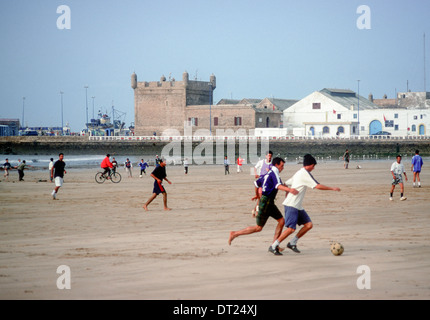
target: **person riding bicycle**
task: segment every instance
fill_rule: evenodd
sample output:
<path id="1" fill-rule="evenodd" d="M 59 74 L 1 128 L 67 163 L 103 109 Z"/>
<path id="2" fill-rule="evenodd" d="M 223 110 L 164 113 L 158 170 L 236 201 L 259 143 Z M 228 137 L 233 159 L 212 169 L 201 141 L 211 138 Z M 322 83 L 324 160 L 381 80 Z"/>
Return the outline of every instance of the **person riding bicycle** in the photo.
<path id="1" fill-rule="evenodd" d="M 105 158 L 103 160 L 101 164 L 101 168 L 104 169 L 103 175 L 105 175 L 107 172 L 109 177 L 111 173 L 111 170 L 109 169 L 113 168 L 113 164 L 110 161 L 110 154 L 107 154 Z"/>

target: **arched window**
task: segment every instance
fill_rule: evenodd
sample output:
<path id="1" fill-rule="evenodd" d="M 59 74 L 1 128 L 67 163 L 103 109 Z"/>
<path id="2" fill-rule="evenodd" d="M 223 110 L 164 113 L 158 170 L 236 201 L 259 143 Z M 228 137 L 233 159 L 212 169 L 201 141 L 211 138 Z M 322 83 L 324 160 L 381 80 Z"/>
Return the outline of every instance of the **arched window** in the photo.
<path id="1" fill-rule="evenodd" d="M 344 127 L 343 126 L 339 126 L 337 130 L 338 133 L 344 133 L 345 131 L 344 132 Z"/>
<path id="2" fill-rule="evenodd" d="M 328 126 L 324 126 L 323 129 L 323 134 L 327 134 L 331 132 L 330 131 Z"/>

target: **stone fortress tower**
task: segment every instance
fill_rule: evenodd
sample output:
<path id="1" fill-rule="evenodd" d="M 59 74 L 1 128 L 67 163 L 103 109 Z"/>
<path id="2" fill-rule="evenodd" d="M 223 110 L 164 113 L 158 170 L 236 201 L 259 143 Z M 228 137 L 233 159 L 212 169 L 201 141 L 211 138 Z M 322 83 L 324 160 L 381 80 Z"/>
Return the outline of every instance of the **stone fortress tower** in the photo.
<path id="1" fill-rule="evenodd" d="M 186 106 L 207 105 L 213 104 L 213 91 L 216 87 L 216 78 L 212 74 L 209 81 L 195 81 L 189 80 L 188 72 L 184 72 L 182 76 L 182 81 L 177 81 L 173 78 L 166 81 L 166 77 L 162 76 L 159 81 L 145 82 L 138 82 L 137 76 L 134 72 L 131 77 L 131 86 L 134 91 L 135 117 L 135 136 L 144 136 L 161 135 L 166 129 L 175 129 L 179 131 L 182 136 L 184 133 L 184 121 L 189 120 Z"/>

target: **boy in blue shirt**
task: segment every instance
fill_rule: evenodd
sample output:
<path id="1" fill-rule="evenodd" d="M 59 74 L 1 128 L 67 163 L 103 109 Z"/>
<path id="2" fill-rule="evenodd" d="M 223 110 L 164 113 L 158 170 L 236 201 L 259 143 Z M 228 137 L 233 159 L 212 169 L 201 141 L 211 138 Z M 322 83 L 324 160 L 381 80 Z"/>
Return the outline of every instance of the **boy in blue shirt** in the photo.
<path id="1" fill-rule="evenodd" d="M 415 187 L 416 186 L 415 183 L 417 180 L 417 185 L 419 187 L 421 187 L 420 180 L 420 175 L 421 169 L 423 165 L 423 161 L 421 156 L 419 154 L 419 150 L 416 150 L 415 155 L 412 159 L 411 164 L 412 162 L 411 169 L 412 173 L 413 171 L 413 187 Z"/>

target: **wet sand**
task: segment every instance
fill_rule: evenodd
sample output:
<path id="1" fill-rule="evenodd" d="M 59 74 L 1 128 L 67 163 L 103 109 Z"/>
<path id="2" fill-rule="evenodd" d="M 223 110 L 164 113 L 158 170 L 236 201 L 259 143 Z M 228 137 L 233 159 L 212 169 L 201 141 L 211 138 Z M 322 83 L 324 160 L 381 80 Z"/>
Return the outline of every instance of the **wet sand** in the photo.
<path id="1" fill-rule="evenodd" d="M 25 182 L 18 182 L 17 171 L 12 171 L 8 183 L 0 175 L 0 299 L 95 299 L 216 300 L 351 299 L 430 299 L 430 209 L 430 170 L 422 169 L 422 188 L 412 188 L 412 174 L 409 170 L 409 159 L 404 159 L 408 177 L 405 193 L 407 201 L 399 201 L 400 187 L 396 187 L 393 201 L 388 200 L 391 181 L 390 168 L 392 161 L 373 161 L 351 162 L 349 170 L 343 169 L 343 161 L 320 162 L 312 173 L 320 183 L 341 188 L 341 192 L 309 190 L 303 203 L 315 226 L 298 244 L 300 255 L 287 249 L 282 256 L 275 256 L 267 251 L 272 240 L 276 222 L 271 218 L 261 233 L 238 237 L 228 246 L 229 232 L 256 224 L 251 215 L 254 177 L 249 173 L 251 166 L 245 166 L 244 172 L 237 174 L 235 166 L 231 166 L 229 175 L 224 175 L 223 166 L 190 166 L 187 176 L 181 166 L 167 166 L 167 173 L 172 185 L 165 183 L 170 211 L 164 211 L 161 195 L 154 200 L 145 212 L 142 206 L 152 193 L 153 180 L 148 174 L 140 179 L 137 167 L 129 179 L 121 169 L 123 180 L 118 184 L 111 183 L 97 184 L 93 178 L 98 169 L 69 169 L 56 200 L 52 200 L 53 184 L 47 181 L 47 170 L 25 171 Z M 71 288 L 60 290 L 57 286 L 57 268 L 63 265 L 70 267 Z M 357 282 L 362 274 L 356 270 L 365 264 L 370 272 L 370 289 L 358 289 Z M 333 256 L 329 249 L 331 240 L 341 242 L 346 249 L 342 256 Z M 284 181 L 300 168 L 299 164 L 287 163 L 281 177 Z M 282 212 L 283 192 L 278 192 L 277 203 Z"/>

